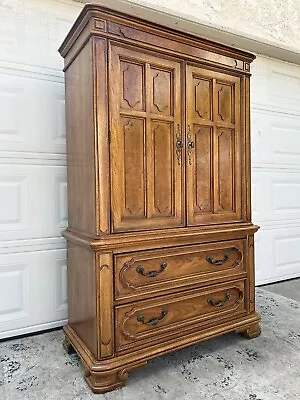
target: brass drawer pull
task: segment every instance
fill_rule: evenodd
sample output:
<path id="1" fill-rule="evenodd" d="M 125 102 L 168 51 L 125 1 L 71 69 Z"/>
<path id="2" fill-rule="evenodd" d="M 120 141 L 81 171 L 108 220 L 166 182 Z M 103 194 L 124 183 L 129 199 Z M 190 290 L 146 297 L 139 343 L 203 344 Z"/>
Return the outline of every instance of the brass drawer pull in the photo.
<path id="1" fill-rule="evenodd" d="M 141 323 L 149 326 L 153 326 L 163 321 L 166 317 L 168 313 L 168 312 L 167 308 L 163 308 L 161 315 L 162 316 L 158 318 L 154 318 L 148 321 L 145 320 L 145 316 L 144 315 L 140 315 L 137 317 L 137 321 Z"/>
<path id="2" fill-rule="evenodd" d="M 193 140 L 192 141 L 191 129 L 189 124 L 188 126 L 187 143 L 188 153 L 189 165 L 192 165 L 192 152 L 195 147 L 195 144 Z"/>
<path id="3" fill-rule="evenodd" d="M 164 261 L 161 265 L 160 270 L 158 271 L 151 271 L 147 273 L 145 272 L 143 267 L 139 265 L 136 269 L 136 272 L 146 277 L 155 277 L 163 272 L 167 267 L 167 263 L 165 262 Z"/>
<path id="4" fill-rule="evenodd" d="M 215 301 L 215 300 L 211 298 L 207 298 L 209 299 L 207 300 L 209 304 L 215 307 L 221 307 L 225 305 L 230 300 L 231 296 L 230 292 L 226 292 L 225 296 L 225 300 L 223 301 Z"/>
<path id="5" fill-rule="evenodd" d="M 225 254 L 224 259 L 220 260 L 213 260 L 213 258 L 209 256 L 206 257 L 206 261 L 214 265 L 221 265 L 225 263 L 228 259 L 229 258 L 229 254 L 227 254 L 229 253 Z"/>
<path id="6" fill-rule="evenodd" d="M 177 126 L 176 143 L 176 152 L 178 164 L 179 166 L 181 163 L 181 157 L 183 145 L 183 141 L 181 135 L 181 131 L 179 123 Z"/>

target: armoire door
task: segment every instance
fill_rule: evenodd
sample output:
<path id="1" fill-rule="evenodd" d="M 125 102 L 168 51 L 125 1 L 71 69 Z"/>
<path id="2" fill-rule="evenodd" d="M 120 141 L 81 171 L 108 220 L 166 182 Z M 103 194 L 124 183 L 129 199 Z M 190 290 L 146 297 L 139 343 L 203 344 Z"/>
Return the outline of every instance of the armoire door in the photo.
<path id="1" fill-rule="evenodd" d="M 111 188 L 112 217 L 112 226 L 113 232 L 121 231 L 178 227 L 184 225 L 183 206 L 183 156 L 181 89 L 181 64 L 172 60 L 156 57 L 149 54 L 116 45 L 110 43 L 109 56 L 109 102 L 111 143 L 110 148 L 112 190 Z"/>
<path id="2" fill-rule="evenodd" d="M 187 66 L 186 75 L 186 91 L 187 113 L 186 133 L 187 147 L 187 213 L 188 225 L 214 224 L 237 221 L 241 221 L 242 216 L 241 201 L 242 139 L 240 111 L 240 81 L 238 77 L 191 66 Z"/>

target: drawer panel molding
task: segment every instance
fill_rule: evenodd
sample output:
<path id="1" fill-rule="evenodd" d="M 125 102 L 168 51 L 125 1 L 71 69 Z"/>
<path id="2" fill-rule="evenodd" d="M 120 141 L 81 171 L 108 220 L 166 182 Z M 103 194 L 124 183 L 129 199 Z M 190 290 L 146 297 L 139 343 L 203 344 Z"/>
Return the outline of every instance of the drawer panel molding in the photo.
<path id="1" fill-rule="evenodd" d="M 117 300 L 129 295 L 146 294 L 151 290 L 166 288 L 166 289 L 198 282 L 203 282 L 219 278 L 224 278 L 241 273 L 245 272 L 244 257 L 244 240 L 238 240 L 232 241 L 181 247 L 169 249 L 130 253 L 115 256 L 116 280 L 115 296 Z"/>
<path id="2" fill-rule="evenodd" d="M 243 280 L 219 285 L 215 285 L 208 289 L 202 290 L 197 289 L 183 292 L 177 296 L 171 295 L 160 298 L 153 299 L 116 307 L 116 324 L 117 328 L 116 337 L 117 349 L 130 343 L 145 339 L 158 341 L 160 335 L 168 334 L 172 331 L 180 331 L 181 335 L 183 327 L 202 323 L 216 318 L 219 320 L 233 316 L 240 313 L 246 313 L 244 301 L 244 295 L 245 289 Z"/>

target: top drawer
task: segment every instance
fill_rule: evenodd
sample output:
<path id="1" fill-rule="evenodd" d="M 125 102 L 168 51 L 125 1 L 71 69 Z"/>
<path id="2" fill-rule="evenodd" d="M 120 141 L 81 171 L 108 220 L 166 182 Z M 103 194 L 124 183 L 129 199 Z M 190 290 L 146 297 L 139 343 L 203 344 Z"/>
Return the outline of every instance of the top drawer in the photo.
<path id="1" fill-rule="evenodd" d="M 153 296 L 157 292 L 164 290 L 173 289 L 177 287 L 205 282 L 205 284 L 217 282 L 219 278 L 238 278 L 246 272 L 246 268 L 244 262 L 245 239 L 189 246 L 184 246 L 176 248 L 167 248 L 156 250 L 128 253 L 120 255 L 116 255 L 114 260 L 116 276 L 115 289 L 115 300 L 131 299 L 141 296 Z"/>

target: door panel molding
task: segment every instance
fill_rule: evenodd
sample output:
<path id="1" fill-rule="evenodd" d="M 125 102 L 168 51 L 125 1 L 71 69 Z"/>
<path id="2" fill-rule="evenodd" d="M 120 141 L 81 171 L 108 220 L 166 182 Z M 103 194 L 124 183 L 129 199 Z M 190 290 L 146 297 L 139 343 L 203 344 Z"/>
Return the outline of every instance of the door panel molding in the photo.
<path id="1" fill-rule="evenodd" d="M 183 191 L 184 157 L 177 147 L 178 131 L 182 134 L 181 62 L 156 57 L 142 51 L 136 51 L 110 43 L 109 75 L 110 85 L 109 99 L 110 103 L 111 156 L 112 202 L 112 223 L 114 232 L 136 230 L 144 230 L 183 226 L 184 222 L 183 207 Z M 127 123 L 120 124 L 122 120 Z"/>
<path id="2" fill-rule="evenodd" d="M 240 78 L 230 75 L 219 73 L 188 65 L 186 69 L 187 129 L 187 157 L 189 161 L 187 165 L 187 217 L 189 226 L 207 224 L 238 222 L 242 220 L 242 148 L 244 141 L 240 138 L 244 136 L 240 119 Z"/>

